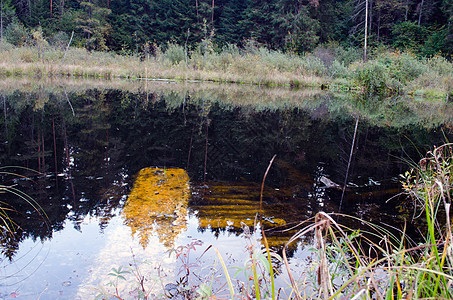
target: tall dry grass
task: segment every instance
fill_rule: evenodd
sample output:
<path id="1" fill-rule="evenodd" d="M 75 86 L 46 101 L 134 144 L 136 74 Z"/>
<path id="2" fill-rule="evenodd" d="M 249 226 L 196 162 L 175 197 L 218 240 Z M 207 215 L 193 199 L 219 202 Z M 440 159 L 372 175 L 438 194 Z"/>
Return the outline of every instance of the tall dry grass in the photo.
<path id="1" fill-rule="evenodd" d="M 17 48 L 12 46 L 4 45 L 0 52 L 0 74 L 8 76 L 61 77 L 122 78 L 142 78 L 190 80 L 242 83 L 273 86 L 320 86 L 325 80 L 305 67 L 303 59 L 292 56 L 287 56 L 276 52 L 262 51 L 256 55 L 235 53 L 220 53 L 198 54 L 194 52 L 187 62 L 171 55 L 170 51 L 175 52 L 178 45 L 168 49 L 165 53 L 159 52 L 156 56 L 152 56 L 147 59 L 141 59 L 137 55 L 126 56 L 113 53 L 97 52 L 89 52 L 84 49 L 70 47 L 63 64 L 64 50 L 47 47 L 42 56 L 37 48 L 28 46 Z M 273 56 L 277 57 L 274 62 Z"/>
<path id="2" fill-rule="evenodd" d="M 333 90 L 361 90 L 371 94 L 392 95 L 399 94 L 422 95 L 449 99 L 453 98 L 453 64 L 442 57 L 434 57 L 429 59 L 416 57 L 412 54 L 388 51 L 377 53 L 366 62 L 362 61 L 360 57 L 354 49 L 345 49 L 339 46 L 319 47 L 312 53 L 302 56 L 270 50 L 260 47 L 252 46 L 242 49 L 229 45 L 219 52 L 212 51 L 212 47 L 204 48 L 200 47 L 187 53 L 183 47 L 169 43 L 164 52 L 157 48 L 154 55 L 145 57 L 138 55 L 119 55 L 112 52 L 89 52 L 85 49 L 70 47 L 63 63 L 64 49 L 47 46 L 43 48 L 25 46 L 17 48 L 4 42 L 0 48 L 0 75 L 11 76 L 91 78 L 168 79 L 184 81 L 207 81 L 272 86 L 309 87 L 327 87 Z"/>
<path id="3" fill-rule="evenodd" d="M 312 294 L 307 298 L 333 299 L 451 299 L 453 295 L 453 253 L 452 232 L 450 211 L 453 194 L 453 144 L 445 144 L 429 152 L 411 171 L 404 174 L 403 188 L 412 201 L 421 234 L 420 242 L 414 243 L 406 234 L 404 229 L 395 234 L 383 227 L 360 220 L 369 230 L 354 231 L 350 229 L 346 229 L 331 216 L 321 212 L 316 215 L 315 223 L 304 228 L 290 240 L 288 244 L 312 232 L 314 236 L 314 246 L 319 256 L 315 262 L 317 281 L 312 286 Z M 306 299 L 306 288 L 294 279 L 284 251 L 283 254 L 293 289 L 295 299 Z"/>

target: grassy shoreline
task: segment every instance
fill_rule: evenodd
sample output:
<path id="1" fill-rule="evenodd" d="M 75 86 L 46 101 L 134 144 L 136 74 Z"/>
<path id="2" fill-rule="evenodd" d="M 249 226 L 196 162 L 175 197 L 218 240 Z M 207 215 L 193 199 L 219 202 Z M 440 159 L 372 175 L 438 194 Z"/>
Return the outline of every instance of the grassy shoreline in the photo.
<path id="1" fill-rule="evenodd" d="M 372 94 L 391 95 L 404 94 L 449 99 L 453 98 L 453 64 L 440 56 L 429 59 L 419 59 L 411 54 L 386 51 L 377 53 L 368 62 L 362 62 L 359 55 L 351 49 L 347 50 L 340 47 L 322 49 L 303 56 L 298 56 L 260 48 L 242 50 L 237 48 L 227 49 L 220 53 L 211 52 L 207 53 L 193 52 L 187 55 L 182 47 L 171 44 L 165 52 L 158 51 L 154 56 L 141 56 L 135 55 L 127 56 L 106 52 L 88 52 L 84 49 L 70 47 L 65 57 L 65 50 L 48 47 L 44 50 L 34 47 L 23 47 L 17 48 L 5 43 L 0 49 L 0 75 L 8 77 L 18 77 L 22 76 L 36 78 L 51 77 L 125 79 L 162 79 L 182 81 L 199 81 L 285 87 L 314 87 L 338 91 L 347 91 L 354 90 Z"/>
<path id="2" fill-rule="evenodd" d="M 232 55 L 216 59 L 215 66 L 202 66 L 200 62 L 192 61 L 188 63 L 169 57 L 169 55 L 161 54 L 142 60 L 137 56 L 123 56 L 112 53 L 98 52 L 88 52 L 84 49 L 70 48 L 63 63 L 64 51 L 56 49 L 50 49 L 40 55 L 38 47 L 22 47 L 20 48 L 12 48 L 0 51 L 3 54 L 0 59 L 0 75 L 6 76 L 53 77 L 95 78 L 116 79 L 164 79 L 182 81 L 194 80 L 227 83 L 236 83 L 257 85 L 276 86 L 315 87 L 326 83 L 326 79 L 297 69 L 291 70 L 283 68 L 279 70 L 268 62 L 260 63 L 254 55 L 240 55 L 236 58 Z"/>

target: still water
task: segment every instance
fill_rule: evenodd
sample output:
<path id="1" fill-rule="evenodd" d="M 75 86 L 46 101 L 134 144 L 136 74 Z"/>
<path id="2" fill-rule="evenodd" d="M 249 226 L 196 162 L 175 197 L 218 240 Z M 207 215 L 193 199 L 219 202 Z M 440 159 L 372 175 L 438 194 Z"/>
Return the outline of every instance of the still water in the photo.
<path id="1" fill-rule="evenodd" d="M 294 226 L 313 217 L 319 211 L 345 213 L 369 221 L 398 227 L 411 212 L 405 210 L 404 198 L 394 196 L 400 193 L 399 176 L 426 151 L 452 137 L 453 107 L 440 100 L 427 102 L 414 99 L 364 99 L 358 95 L 338 95 L 317 91 L 274 89 L 255 87 L 170 83 L 112 83 L 61 82 L 52 84 L 32 83 L 1 84 L 0 99 L 0 183 L 11 188 L 0 195 L 9 217 L 14 223 L 15 236 L 3 235 L 0 277 L 0 299 L 91 299 L 105 290 L 114 291 L 109 282 L 117 286 L 126 299 L 138 296 L 133 273 L 124 274 L 128 281 L 113 281 L 112 268 L 131 268 L 147 278 L 145 284 L 152 298 L 169 294 L 188 268 L 196 275 L 191 283 L 210 282 L 219 297 L 229 295 L 217 255 L 211 246 L 216 248 L 229 267 L 242 268 L 251 247 L 260 248 L 263 229 L 272 248 L 278 252 L 297 230 Z M 310 279 L 310 237 L 288 247 L 291 265 L 300 278 Z M 277 282 L 283 290 L 290 285 L 281 267 Z M 260 204 L 263 177 L 273 155 L 276 155 L 267 175 Z M 174 249 L 182 250 L 191 259 L 175 254 Z M 361 226 L 345 219 L 344 224 L 356 227 Z M 238 283 L 248 276 L 239 271 Z"/>

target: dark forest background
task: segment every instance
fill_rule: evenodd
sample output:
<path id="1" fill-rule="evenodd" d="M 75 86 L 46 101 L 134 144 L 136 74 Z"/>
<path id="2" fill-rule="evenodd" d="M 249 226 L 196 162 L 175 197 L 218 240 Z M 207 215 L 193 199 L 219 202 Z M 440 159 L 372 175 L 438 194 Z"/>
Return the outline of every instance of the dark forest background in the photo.
<path id="1" fill-rule="evenodd" d="M 182 45 L 192 50 L 208 42 L 216 52 L 229 45 L 246 47 L 252 44 L 286 52 L 301 54 L 311 51 L 321 44 L 332 43 L 344 46 L 362 47 L 365 23 L 365 4 L 368 3 L 368 42 L 370 46 L 409 50 L 421 56 L 443 55 L 450 58 L 453 53 L 453 0 L 240 0 L 26 0 L 2 0 L 0 4 L 1 11 L 0 24 L 1 40 L 19 46 L 30 43 L 39 35 L 51 44 L 65 46 L 74 31 L 73 45 L 94 50 L 109 50 L 124 54 L 132 54 L 142 52 L 148 42 L 155 49 L 164 49 L 170 42 Z"/>

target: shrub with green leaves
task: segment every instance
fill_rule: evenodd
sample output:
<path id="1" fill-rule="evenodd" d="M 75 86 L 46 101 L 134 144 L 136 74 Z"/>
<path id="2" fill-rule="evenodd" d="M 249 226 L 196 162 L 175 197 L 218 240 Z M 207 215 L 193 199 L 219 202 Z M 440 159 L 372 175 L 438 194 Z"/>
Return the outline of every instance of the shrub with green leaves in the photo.
<path id="1" fill-rule="evenodd" d="M 445 58 L 441 56 L 433 56 L 435 57 L 430 58 L 426 61 L 427 63 L 427 67 L 432 70 L 438 72 L 440 76 L 446 75 L 451 77 L 453 73 L 453 64 L 450 62 Z"/>
<path id="2" fill-rule="evenodd" d="M 238 46 L 234 44 L 226 44 L 222 49 L 221 53 L 225 54 L 238 55 L 240 54 L 240 50 Z"/>
<path id="3" fill-rule="evenodd" d="M 302 63 L 302 59 L 298 56 L 284 53 L 277 51 L 268 50 L 264 48 L 259 48 L 258 55 L 263 62 L 269 67 L 275 69 L 279 71 L 293 71 Z"/>
<path id="4" fill-rule="evenodd" d="M 448 43 L 449 35 L 448 30 L 445 28 L 440 30 L 436 30 L 430 35 L 429 35 L 422 48 L 421 52 L 422 56 L 431 57 L 435 55 L 441 55 L 439 54 L 448 55 L 452 50 L 448 48 Z"/>
<path id="5" fill-rule="evenodd" d="M 393 78 L 399 81 L 400 83 L 405 84 L 415 79 L 422 74 L 427 71 L 426 65 L 415 56 L 409 53 L 404 53 L 400 55 L 394 55 L 389 66 L 389 70 L 391 73 Z"/>
<path id="6" fill-rule="evenodd" d="M 172 65 L 176 65 L 185 60 L 185 51 L 183 46 L 180 46 L 176 44 L 170 43 L 168 43 L 167 48 L 163 55 L 164 58 L 169 61 Z"/>
<path id="7" fill-rule="evenodd" d="M 407 286 L 413 287 L 413 299 L 423 298 L 440 299 L 451 299 L 453 295 L 452 283 L 453 251 L 451 217 L 450 212 L 453 195 L 453 144 L 447 143 L 428 152 L 425 158 L 421 159 L 414 168 L 402 175 L 404 191 L 409 195 L 415 209 L 425 216 L 424 221 L 425 225 L 422 230 L 425 237 L 424 247 L 420 247 L 420 253 L 416 261 L 404 270 L 409 273 Z"/>
<path id="8" fill-rule="evenodd" d="M 356 65 L 354 76 L 355 80 L 368 92 L 380 94 L 388 92 L 388 87 L 387 83 L 391 82 L 387 66 L 379 61 L 369 61 L 369 62 Z"/>
<path id="9" fill-rule="evenodd" d="M 327 74 L 327 69 L 323 62 L 318 58 L 312 55 L 308 55 L 303 58 L 303 59 L 302 63 L 305 70 L 311 75 L 323 76 L 323 75 Z"/>
<path id="10" fill-rule="evenodd" d="M 395 24 L 392 29 L 393 39 L 393 47 L 402 50 L 408 50 L 417 52 L 420 51 L 421 46 L 429 33 L 427 29 L 423 26 L 418 25 L 414 22 L 406 21 Z"/>
<path id="11" fill-rule="evenodd" d="M 69 41 L 69 37 L 68 34 L 62 31 L 58 31 L 60 32 L 55 33 L 51 39 L 50 40 L 50 44 L 55 47 L 55 48 L 64 50 L 66 47 Z"/>
<path id="12" fill-rule="evenodd" d="M 313 51 L 313 55 L 322 61 L 324 65 L 328 68 L 330 67 L 335 59 L 335 57 L 333 49 L 331 49 L 324 47 L 318 47 Z"/>
<path id="13" fill-rule="evenodd" d="M 10 23 L 7 27 L 5 31 L 6 39 L 8 42 L 16 46 L 23 46 L 26 42 L 28 39 L 29 35 L 28 31 L 23 24 L 18 21 L 17 21 Z"/>
<path id="14" fill-rule="evenodd" d="M 353 62 L 361 59 L 362 55 L 362 53 L 359 49 L 350 47 L 348 48 L 339 48 L 337 49 L 335 54 L 336 58 L 337 59 L 342 62 L 347 66 L 351 64 Z"/>
<path id="15" fill-rule="evenodd" d="M 328 70 L 329 76 L 332 78 L 346 78 L 350 76 L 350 72 L 348 68 L 346 67 L 344 63 L 339 61 L 335 59 L 331 65 Z"/>

